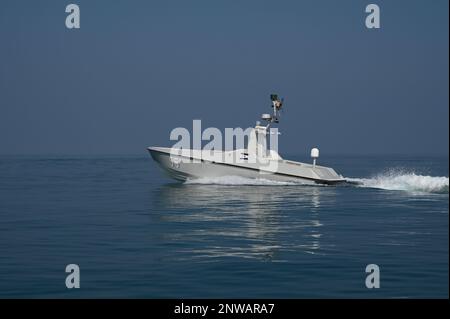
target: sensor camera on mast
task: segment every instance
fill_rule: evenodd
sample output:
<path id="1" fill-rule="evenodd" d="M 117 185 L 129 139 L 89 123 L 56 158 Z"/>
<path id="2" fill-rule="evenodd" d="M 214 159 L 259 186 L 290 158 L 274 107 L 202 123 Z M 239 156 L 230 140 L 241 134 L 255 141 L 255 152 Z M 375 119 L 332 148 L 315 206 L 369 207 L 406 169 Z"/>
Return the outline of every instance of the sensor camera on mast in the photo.
<path id="1" fill-rule="evenodd" d="M 269 126 L 272 122 L 278 123 L 279 121 L 279 113 L 282 107 L 283 103 L 283 99 L 279 99 L 277 94 L 271 94 L 270 96 L 271 102 L 272 100 L 273 115 L 268 114 L 264 114 L 262 115 L 262 119 L 267 121 L 269 122 Z"/>

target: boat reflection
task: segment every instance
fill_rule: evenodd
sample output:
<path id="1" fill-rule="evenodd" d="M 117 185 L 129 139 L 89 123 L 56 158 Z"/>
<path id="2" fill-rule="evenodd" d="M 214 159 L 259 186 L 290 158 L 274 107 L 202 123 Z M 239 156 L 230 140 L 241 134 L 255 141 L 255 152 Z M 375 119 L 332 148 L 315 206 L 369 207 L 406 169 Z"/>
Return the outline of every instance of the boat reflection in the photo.
<path id="1" fill-rule="evenodd" d="M 335 197 L 335 188 L 323 186 L 236 186 L 181 184 L 168 184 L 156 190 L 153 202 L 158 210 L 152 214 L 156 222 L 164 224 L 163 227 L 171 230 L 161 235 L 168 247 L 176 247 L 176 251 L 170 251 L 173 257 L 183 259 L 202 259 L 206 261 L 213 261 L 218 258 L 231 257 L 251 258 L 270 261 L 283 261 L 285 254 L 300 253 L 321 254 L 322 225 L 318 216 L 323 204 L 331 205 Z"/>

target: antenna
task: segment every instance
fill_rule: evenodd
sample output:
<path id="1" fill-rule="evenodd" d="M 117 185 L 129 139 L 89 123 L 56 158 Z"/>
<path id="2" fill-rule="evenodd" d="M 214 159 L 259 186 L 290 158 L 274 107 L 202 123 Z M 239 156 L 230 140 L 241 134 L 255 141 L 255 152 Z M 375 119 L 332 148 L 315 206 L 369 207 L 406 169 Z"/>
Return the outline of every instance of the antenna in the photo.
<path id="1" fill-rule="evenodd" d="M 270 96 L 271 102 L 272 100 L 273 115 L 268 114 L 264 114 L 262 115 L 262 119 L 268 122 L 269 124 L 275 122 L 273 123 L 278 123 L 279 121 L 279 114 L 282 107 L 283 106 L 284 98 L 280 99 L 279 99 L 277 94 L 271 94 Z"/>

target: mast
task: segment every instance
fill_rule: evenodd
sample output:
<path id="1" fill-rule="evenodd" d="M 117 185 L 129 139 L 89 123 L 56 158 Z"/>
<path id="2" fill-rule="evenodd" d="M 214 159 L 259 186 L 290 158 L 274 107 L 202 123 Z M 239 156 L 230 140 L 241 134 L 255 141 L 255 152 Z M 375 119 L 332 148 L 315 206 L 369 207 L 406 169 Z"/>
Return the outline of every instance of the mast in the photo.
<path id="1" fill-rule="evenodd" d="M 264 114 L 262 115 L 262 119 L 268 121 L 268 126 L 266 127 L 269 127 L 271 123 L 279 123 L 279 116 L 284 100 L 284 98 L 280 99 L 277 94 L 271 94 L 270 96 L 271 102 L 272 100 L 273 115 L 268 114 Z"/>
<path id="2" fill-rule="evenodd" d="M 257 121 L 256 125 L 250 136 L 249 140 L 248 149 L 249 155 L 256 155 L 256 157 L 267 157 L 267 140 L 266 136 L 270 127 L 271 123 L 279 123 L 279 114 L 283 104 L 284 99 L 279 99 L 277 94 L 271 94 L 270 97 L 272 104 L 273 114 L 262 114 L 261 119 L 267 122 L 267 126 L 261 126 L 261 122 Z"/>

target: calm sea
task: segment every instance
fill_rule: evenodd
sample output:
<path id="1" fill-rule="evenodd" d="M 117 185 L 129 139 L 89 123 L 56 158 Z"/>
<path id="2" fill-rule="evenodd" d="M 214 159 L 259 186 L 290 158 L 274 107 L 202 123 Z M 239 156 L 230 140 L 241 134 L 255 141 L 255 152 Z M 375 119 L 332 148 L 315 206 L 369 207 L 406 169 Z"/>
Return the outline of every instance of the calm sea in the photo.
<path id="1" fill-rule="evenodd" d="M 360 182 L 361 186 L 308 186 L 275 184 L 264 180 L 252 181 L 231 177 L 182 183 L 175 182 L 165 177 L 148 155 L 133 157 L 0 157 L 0 297 L 65 297 L 212 298 L 229 297 L 346 298 L 382 298 L 449 297 L 449 163 L 448 158 L 422 158 L 402 156 L 370 157 L 326 157 L 320 164 L 332 166 L 345 176 Z M 81 288 L 68 290 L 65 285 L 65 266 L 73 263 L 79 265 L 81 273 Z M 380 289 L 367 289 L 365 268 L 370 263 L 380 267 Z"/>

